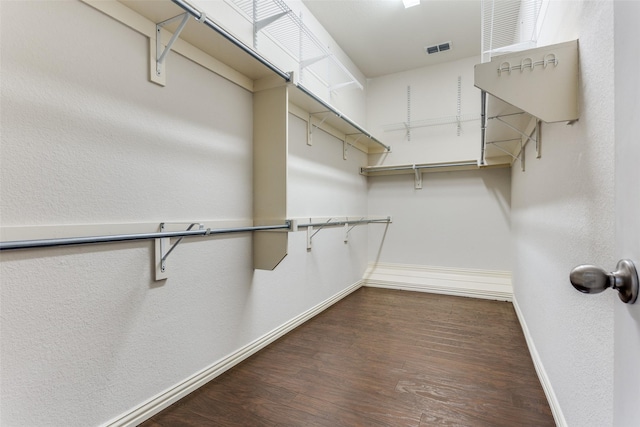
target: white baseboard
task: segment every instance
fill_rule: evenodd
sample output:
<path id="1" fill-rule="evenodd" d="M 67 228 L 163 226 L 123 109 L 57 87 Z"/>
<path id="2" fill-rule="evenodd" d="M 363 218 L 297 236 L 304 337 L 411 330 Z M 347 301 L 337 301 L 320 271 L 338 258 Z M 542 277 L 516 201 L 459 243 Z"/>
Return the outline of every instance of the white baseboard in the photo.
<path id="1" fill-rule="evenodd" d="M 370 263 L 363 277 L 364 286 L 454 295 L 507 301 L 511 301 L 513 296 L 511 281 L 511 273 L 507 271 L 479 270 L 471 269 L 436 267 L 429 266 L 381 263 Z"/>
<path id="2" fill-rule="evenodd" d="M 265 347 L 298 326 L 315 316 L 362 286 L 362 281 L 358 281 L 342 291 L 299 315 L 272 331 L 241 348 L 202 371 L 158 395 L 126 414 L 106 424 L 107 427 L 132 427 L 138 425 L 226 371 Z"/>
<path id="3" fill-rule="evenodd" d="M 555 422 L 558 427 L 568 427 L 567 423 L 558 400 L 556 396 L 543 364 L 538 353 L 532 337 L 530 333 L 524 317 L 514 296 L 513 301 L 513 305 L 525 337 L 534 365 L 537 374 L 549 403 Z"/>

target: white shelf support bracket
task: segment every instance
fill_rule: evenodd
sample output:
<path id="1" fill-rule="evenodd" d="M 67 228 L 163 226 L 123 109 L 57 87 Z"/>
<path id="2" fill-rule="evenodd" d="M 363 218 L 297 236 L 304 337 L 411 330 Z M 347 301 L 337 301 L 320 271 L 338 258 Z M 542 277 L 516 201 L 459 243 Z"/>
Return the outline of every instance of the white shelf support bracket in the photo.
<path id="1" fill-rule="evenodd" d="M 180 237 L 174 244 L 169 247 L 170 243 L 170 238 L 163 238 L 155 239 L 155 247 L 156 273 L 155 280 L 157 281 L 167 279 L 168 277 L 166 261 L 169 255 L 178 245 L 182 241 L 184 237 Z M 190 223 L 186 231 L 192 230 L 194 226 L 198 225 L 198 230 L 204 230 L 204 225 L 200 223 Z M 164 222 L 160 224 L 160 232 L 165 232 L 166 224 Z"/>
<path id="2" fill-rule="evenodd" d="M 325 55 L 321 55 L 311 58 L 310 58 L 300 61 L 299 65 L 302 70 L 313 64 L 329 57 L 331 55 L 327 54 L 323 54 Z"/>
<path id="3" fill-rule="evenodd" d="M 344 228 L 345 232 L 344 243 L 348 243 L 349 235 L 350 231 L 357 226 L 357 224 L 349 226 L 348 222 L 346 224 L 345 222 Z M 365 217 L 361 217 L 358 221 L 363 221 Z M 348 221 L 348 217 L 347 220 Z"/>
<path id="4" fill-rule="evenodd" d="M 255 21 L 254 26 L 254 30 L 256 33 L 288 14 L 289 13 L 284 11 L 277 14 L 268 17 L 258 21 Z"/>
<path id="5" fill-rule="evenodd" d="M 261 30 L 285 16 L 289 14 L 290 10 L 283 10 L 280 12 L 263 19 L 259 20 L 257 19 L 258 13 L 258 6 L 259 0 L 253 0 L 252 5 L 253 27 L 253 48 L 258 50 L 258 35 Z"/>
<path id="6" fill-rule="evenodd" d="M 422 189 L 422 174 L 418 168 L 417 169 L 415 165 L 413 165 L 413 168 L 415 176 L 415 189 Z"/>
<path id="7" fill-rule="evenodd" d="M 345 87 L 346 87 L 357 84 L 358 83 L 354 80 L 346 82 L 344 82 L 335 84 L 331 86 L 330 86 L 329 90 L 332 92 L 334 92 Z"/>
<path id="8" fill-rule="evenodd" d="M 313 144 L 313 139 L 312 139 L 315 128 L 321 128 L 322 124 L 330 117 L 331 112 L 327 111 L 316 113 L 310 113 L 309 116 L 308 136 L 307 141 L 307 145 L 312 146 Z M 318 124 L 313 124 L 314 116 L 318 114 L 325 114 Z"/>
<path id="9" fill-rule="evenodd" d="M 331 222 L 333 218 L 330 218 L 314 232 L 313 231 L 313 226 L 309 225 L 308 227 L 307 225 L 307 251 L 311 251 L 312 245 L 312 238 L 319 232 L 327 225 Z"/>
<path id="10" fill-rule="evenodd" d="M 407 122 L 405 123 L 407 140 L 410 142 L 411 140 L 411 87 L 407 85 Z"/>
<path id="11" fill-rule="evenodd" d="M 457 81 L 457 113 L 456 118 L 457 136 L 460 136 L 461 132 L 461 119 L 462 115 L 461 110 L 461 76 L 458 76 Z"/>
<path id="12" fill-rule="evenodd" d="M 364 134 L 347 134 L 344 139 L 343 142 L 343 160 L 347 160 L 349 158 L 347 157 L 348 151 L 350 146 L 354 146 L 363 135 Z M 349 143 L 347 140 L 349 136 L 353 136 L 354 135 L 359 135 L 355 139 L 353 143 Z"/>
<path id="13" fill-rule="evenodd" d="M 538 142 L 537 140 L 530 135 L 528 135 L 509 123 L 503 120 L 498 116 L 499 117 L 493 117 L 491 118 L 495 119 L 528 141 L 532 141 L 536 143 L 537 146 Z"/>
<path id="14" fill-rule="evenodd" d="M 536 135 L 535 144 L 536 142 L 536 158 L 541 158 L 541 120 L 537 120 L 535 129 Z"/>
<path id="15" fill-rule="evenodd" d="M 151 75 L 151 80 L 154 82 L 163 86 L 166 84 L 165 68 L 165 60 L 168 53 L 186 25 L 190 17 L 189 13 L 186 12 L 182 14 L 156 24 L 155 53 L 155 63 L 152 68 Z M 165 47 L 162 41 L 162 31 L 163 27 L 177 20 L 181 20 L 178 27 Z M 207 16 L 202 12 L 201 23 Z"/>
<path id="16" fill-rule="evenodd" d="M 306 233 L 307 251 L 311 251 L 312 245 L 312 238 L 315 233 L 313 233 L 313 226 L 308 226 L 307 229 Z"/>

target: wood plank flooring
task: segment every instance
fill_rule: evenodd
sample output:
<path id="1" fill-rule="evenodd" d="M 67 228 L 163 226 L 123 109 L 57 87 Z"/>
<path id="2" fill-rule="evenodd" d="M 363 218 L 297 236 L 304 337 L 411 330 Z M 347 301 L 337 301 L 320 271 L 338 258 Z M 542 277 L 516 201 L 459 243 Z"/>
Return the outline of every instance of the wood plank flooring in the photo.
<path id="1" fill-rule="evenodd" d="M 549 407 L 536 374 L 520 327 L 511 303 L 423 293 L 369 288 L 362 288 L 256 354 L 142 424 L 146 427 L 209 426 L 546 426 L 555 426 Z"/>

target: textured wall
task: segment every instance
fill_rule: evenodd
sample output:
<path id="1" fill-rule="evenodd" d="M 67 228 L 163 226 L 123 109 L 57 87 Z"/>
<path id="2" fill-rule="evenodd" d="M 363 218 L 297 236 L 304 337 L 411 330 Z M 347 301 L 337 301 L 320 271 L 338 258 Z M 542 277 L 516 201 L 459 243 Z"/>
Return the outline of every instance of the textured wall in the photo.
<path id="1" fill-rule="evenodd" d="M 387 145 L 391 145 L 393 152 L 380 155 L 370 155 L 370 165 L 390 164 L 447 162 L 461 160 L 474 160 L 480 158 L 480 92 L 473 84 L 474 65 L 480 61 L 479 56 L 370 79 L 367 88 L 367 126 L 374 135 L 379 135 Z M 461 115 L 475 118 L 475 120 L 462 122 L 459 136 L 455 123 L 442 125 L 412 128 L 410 142 L 402 125 L 407 122 L 409 114 L 413 125 L 430 120 L 439 123 L 442 118 L 450 120 L 458 114 L 458 77 L 461 77 L 460 98 Z M 389 131 L 387 125 L 399 124 L 401 129 Z M 407 87 L 410 87 L 410 105 L 408 105 Z"/>
<path id="2" fill-rule="evenodd" d="M 372 228 L 372 240 L 369 250 L 370 261 L 436 266 L 504 270 L 511 270 L 510 239 L 510 175 L 508 168 L 491 170 L 433 173 L 423 173 L 423 189 L 414 189 L 414 174 L 402 175 L 369 177 L 369 213 L 374 214 L 393 214 L 394 224 L 386 231 Z M 368 125 L 373 132 L 380 132 L 393 150 L 391 154 L 370 155 L 370 164 L 382 164 L 386 165 L 441 162 L 461 160 L 474 160 L 480 157 L 480 119 L 462 123 L 460 136 L 454 124 L 415 128 L 409 142 L 404 131 L 383 132 L 384 126 L 393 123 L 401 123 L 407 121 L 407 86 L 411 87 L 411 121 L 456 116 L 458 89 L 458 76 L 462 77 L 461 94 L 461 111 L 463 115 L 480 116 L 480 92 L 473 85 L 473 67 L 480 58 L 468 58 L 462 60 L 371 79 L 368 86 Z"/>
<path id="3" fill-rule="evenodd" d="M 614 151 L 613 118 L 613 27 L 612 2 L 551 2 L 546 16 L 541 42 L 547 44 L 579 38 L 580 58 L 580 121 L 570 126 L 563 124 L 544 124 L 542 128 L 542 158 L 537 161 L 532 147 L 528 147 L 527 171 L 523 173 L 517 167 L 512 170 L 512 227 L 514 247 L 514 292 L 568 424 L 572 426 L 599 426 L 612 425 L 613 384 L 613 304 L 616 297 L 612 291 L 588 297 L 574 291 L 568 280 L 569 271 L 576 265 L 586 263 L 613 269 L 617 260 L 613 259 L 614 229 L 614 185 L 613 181 Z"/>
<path id="4" fill-rule="evenodd" d="M 369 260 L 392 263 L 498 270 L 511 270 L 510 239 L 510 170 L 506 168 L 475 171 L 428 173 L 423 174 L 423 188 L 419 190 L 414 189 L 414 175 L 400 175 L 369 178 L 369 210 L 372 214 L 389 212 L 393 216 L 394 224 L 387 229 L 371 228 L 370 234 Z"/>
<path id="5" fill-rule="evenodd" d="M 80 2 L 1 2 L 2 24 L 1 211 L 3 227 L 60 224 L 109 224 L 169 221 L 251 219 L 252 95 L 172 52 L 168 57 L 168 82 L 164 89 L 148 82 L 148 39 Z M 307 253 L 304 232 L 290 234 L 289 254 L 275 272 L 253 271 L 250 234 L 186 240 L 170 255 L 171 277 L 162 283 L 152 279 L 153 242 L 141 242 L 2 253 L 1 264 L 1 425 L 6 426 L 86 426 L 104 424 L 181 382 L 358 281 L 366 264 L 367 227 L 356 227 L 345 245 L 341 228 L 324 230 L 315 237 L 313 251 Z M 321 133 L 311 149 L 298 137 L 289 141 L 297 155 L 293 165 L 304 165 L 308 174 L 339 176 L 343 186 L 338 193 L 330 191 L 336 180 L 307 180 L 305 188 L 293 187 L 291 196 L 303 194 L 314 202 L 297 201 L 296 211 L 315 216 L 321 204 L 329 214 L 366 215 L 366 180 L 356 173 L 367 157 L 356 152 L 348 163 L 342 160 L 342 144 Z M 301 122 L 294 122 L 295 132 L 300 135 Z"/>

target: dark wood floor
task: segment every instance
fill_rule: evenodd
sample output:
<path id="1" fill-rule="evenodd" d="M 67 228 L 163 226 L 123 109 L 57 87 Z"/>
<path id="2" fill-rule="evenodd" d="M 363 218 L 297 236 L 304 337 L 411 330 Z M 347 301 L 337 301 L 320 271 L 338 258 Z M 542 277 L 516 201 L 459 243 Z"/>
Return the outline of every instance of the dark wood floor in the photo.
<path id="1" fill-rule="evenodd" d="M 146 427 L 205 426 L 555 426 L 552 415 L 527 350 L 524 338 L 511 303 L 423 293 L 362 288 L 248 359 L 142 424 Z"/>

